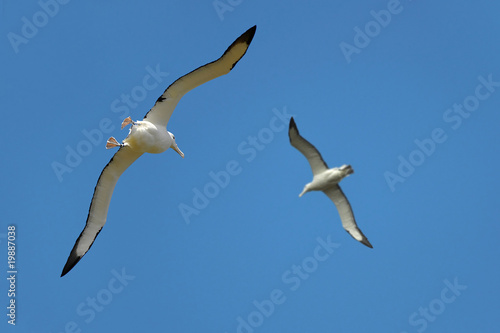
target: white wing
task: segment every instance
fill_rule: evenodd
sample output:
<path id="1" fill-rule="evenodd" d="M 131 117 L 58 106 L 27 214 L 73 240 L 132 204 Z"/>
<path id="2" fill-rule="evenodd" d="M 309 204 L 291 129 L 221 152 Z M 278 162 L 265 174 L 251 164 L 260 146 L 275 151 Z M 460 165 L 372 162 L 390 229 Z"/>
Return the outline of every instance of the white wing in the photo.
<path id="1" fill-rule="evenodd" d="M 252 40 L 256 30 L 256 26 L 253 26 L 232 43 L 229 47 L 219 59 L 198 68 L 178 79 L 167 88 L 163 94 L 159 97 L 154 106 L 145 116 L 144 119 L 156 124 L 166 127 L 171 116 L 177 104 L 184 94 L 204 83 L 223 75 L 227 74 L 245 54 Z"/>
<path id="2" fill-rule="evenodd" d="M 289 137 L 291 145 L 300 151 L 307 159 L 311 167 L 314 176 L 315 175 L 321 173 L 328 169 L 328 167 L 318 150 L 310 143 L 300 135 L 297 127 L 293 118 L 293 116 L 290 120 L 289 129 Z"/>
<path id="3" fill-rule="evenodd" d="M 95 239 L 106 222 L 107 213 L 114 188 L 121 174 L 138 158 L 143 154 L 134 151 L 129 147 L 123 145 L 115 154 L 102 171 L 95 188 L 88 215 L 85 227 L 77 240 L 63 269 L 61 276 L 62 277 L 72 269 L 91 247 Z"/>
<path id="4" fill-rule="evenodd" d="M 368 247 L 373 248 L 369 241 L 358 227 L 355 220 L 351 206 L 345 195 L 339 186 L 337 185 L 333 187 L 323 191 L 335 204 L 339 213 L 342 223 L 344 229 L 355 239 Z"/>

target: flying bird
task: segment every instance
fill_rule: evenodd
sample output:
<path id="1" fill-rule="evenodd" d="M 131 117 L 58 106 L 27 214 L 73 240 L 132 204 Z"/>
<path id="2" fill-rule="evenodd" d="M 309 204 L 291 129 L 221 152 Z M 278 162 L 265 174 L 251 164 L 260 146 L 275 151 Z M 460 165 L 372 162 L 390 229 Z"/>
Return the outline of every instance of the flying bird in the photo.
<path id="1" fill-rule="evenodd" d="M 108 209 L 113 191 L 119 177 L 130 165 L 144 153 L 161 153 L 171 148 L 184 158 L 183 152 L 177 146 L 174 135 L 166 129 L 169 120 L 177 104 L 184 94 L 204 83 L 230 72 L 236 64 L 245 54 L 255 34 L 256 26 L 253 26 L 234 41 L 227 49 L 220 58 L 196 69 L 181 77 L 171 84 L 157 100 L 154 106 L 145 116 L 142 121 L 134 121 L 128 116 L 122 123 L 122 130 L 126 125 L 132 124 L 128 135 L 121 144 L 113 137 L 107 140 L 106 149 L 119 147 L 119 149 L 104 168 L 99 177 L 95 187 L 85 227 L 78 238 L 63 269 L 61 277 L 68 273 L 88 251 L 99 233 L 106 222 Z"/>
<path id="2" fill-rule="evenodd" d="M 291 145 L 301 152 L 307 159 L 311 167 L 313 174 L 313 180 L 305 186 L 299 197 L 310 191 L 323 191 L 335 204 L 339 213 L 343 227 L 354 239 L 371 248 L 373 247 L 357 225 L 354 216 L 351 206 L 348 200 L 339 185 L 340 181 L 354 172 L 350 165 L 342 165 L 341 167 L 329 169 L 318 150 L 310 143 L 300 135 L 293 117 L 291 117 L 289 127 L 289 137 Z"/>

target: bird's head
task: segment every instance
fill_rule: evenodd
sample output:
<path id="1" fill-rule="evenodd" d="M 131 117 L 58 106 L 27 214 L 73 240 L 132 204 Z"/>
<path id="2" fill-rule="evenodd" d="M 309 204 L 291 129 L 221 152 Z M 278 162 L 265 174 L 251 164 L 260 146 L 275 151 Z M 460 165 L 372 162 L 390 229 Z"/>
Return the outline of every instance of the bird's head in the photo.
<path id="1" fill-rule="evenodd" d="M 172 139 L 172 143 L 170 147 L 171 148 L 175 151 L 183 158 L 184 158 L 184 154 L 178 147 L 175 140 L 175 135 L 173 134 L 174 133 L 168 132 L 170 136 Z"/>
<path id="2" fill-rule="evenodd" d="M 341 165 L 343 166 L 339 167 L 339 170 L 343 172 L 344 173 L 344 177 L 348 176 L 349 175 L 354 173 L 354 171 L 352 167 L 350 166 L 352 165 Z"/>
<path id="3" fill-rule="evenodd" d="M 301 197 L 306 193 L 310 191 L 310 183 L 309 183 L 305 185 L 303 190 L 299 195 L 299 197 Z"/>

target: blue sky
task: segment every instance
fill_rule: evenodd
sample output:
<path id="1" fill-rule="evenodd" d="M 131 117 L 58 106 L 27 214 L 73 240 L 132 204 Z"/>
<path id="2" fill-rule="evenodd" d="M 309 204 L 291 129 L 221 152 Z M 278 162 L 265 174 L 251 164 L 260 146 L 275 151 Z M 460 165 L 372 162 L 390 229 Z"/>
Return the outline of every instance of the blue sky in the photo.
<path id="1" fill-rule="evenodd" d="M 3 276 L 7 277 L 7 227 L 16 225 L 16 326 L 7 323 L 9 282 L 3 277 L 0 287 L 3 309 L 1 331 L 34 332 L 248 332 L 497 332 L 500 270 L 498 187 L 500 105 L 499 4 L 486 1 L 343 1 L 271 3 L 267 1 L 152 1 L 135 3 L 49 0 L 19 2 L 4 0 L 1 6 L 2 90 L 2 182 L 3 216 L 0 222 L 0 241 Z M 249 50 L 233 71 L 186 94 L 168 124 L 186 158 L 182 159 L 174 151 L 141 157 L 120 177 L 111 202 L 107 222 L 90 251 L 64 279 L 59 277 L 73 244 L 84 226 L 93 190 L 99 174 L 114 152 L 103 148 L 109 135 L 122 141 L 128 132 L 118 129 L 125 116 L 140 120 L 172 81 L 199 66 L 218 58 L 235 39 L 254 24 L 258 28 Z M 310 193 L 299 199 L 298 194 L 313 176 L 304 157 L 289 145 L 287 127 L 292 114 L 302 135 L 316 146 L 331 167 L 350 163 L 356 172 L 341 182 L 359 225 L 375 248 L 371 250 L 352 239 L 342 228 L 336 208 L 323 193 Z M 193 214 L 182 214 L 182 207 L 191 207 Z"/>

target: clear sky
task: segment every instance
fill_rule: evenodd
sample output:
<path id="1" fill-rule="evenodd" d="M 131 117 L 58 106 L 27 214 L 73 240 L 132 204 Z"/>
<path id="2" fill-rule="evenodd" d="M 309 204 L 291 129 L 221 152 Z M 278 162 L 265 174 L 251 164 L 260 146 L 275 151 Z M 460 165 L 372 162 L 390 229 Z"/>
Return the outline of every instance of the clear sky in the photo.
<path id="1" fill-rule="evenodd" d="M 281 2 L 236 0 L 119 2 L 52 0 L 20 1 L 2 0 L 1 5 L 1 31 L 2 187 L 2 216 L 0 220 L 1 332 L 251 332 L 498 332 L 500 287 L 499 206 L 500 44 L 500 4 L 489 1 L 299 1 Z M 258 28 L 248 51 L 231 73 L 194 89 L 181 100 L 168 125 L 185 155 L 184 159 L 171 150 L 159 155 L 145 154 L 120 177 L 110 205 L 107 223 L 88 253 L 69 274 L 60 279 L 61 270 L 84 224 L 97 178 L 114 153 L 103 146 L 110 135 L 122 141 L 128 132 L 118 129 L 125 116 L 140 120 L 171 82 L 199 66 L 218 58 L 239 35 L 255 24 Z M 304 157 L 288 143 L 287 128 L 292 114 L 302 135 L 317 147 L 330 167 L 351 164 L 356 172 L 341 182 L 359 225 L 374 247 L 370 249 L 352 239 L 342 228 L 336 208 L 322 192 L 297 196 L 313 176 Z M 7 233 L 10 225 L 16 226 L 15 297 L 9 297 Z M 7 322 L 10 300 L 15 299 L 15 328 Z"/>

